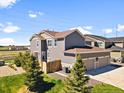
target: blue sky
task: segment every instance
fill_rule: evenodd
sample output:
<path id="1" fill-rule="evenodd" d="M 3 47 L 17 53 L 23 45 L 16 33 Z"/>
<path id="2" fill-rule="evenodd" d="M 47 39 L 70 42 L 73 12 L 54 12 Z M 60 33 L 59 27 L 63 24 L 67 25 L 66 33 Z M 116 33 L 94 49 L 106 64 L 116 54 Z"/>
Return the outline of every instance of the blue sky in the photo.
<path id="1" fill-rule="evenodd" d="M 11 44 L 20 45 L 29 44 L 29 39 L 32 35 L 33 34 L 39 32 L 44 29 L 49 29 L 58 31 L 62 31 L 70 29 L 77 28 L 83 33 L 90 33 L 103 36 L 110 37 L 114 37 L 117 30 L 119 36 L 124 36 L 124 0 L 37 0 L 37 3 L 36 0 L 0 0 L 0 45 L 7 45 Z"/>

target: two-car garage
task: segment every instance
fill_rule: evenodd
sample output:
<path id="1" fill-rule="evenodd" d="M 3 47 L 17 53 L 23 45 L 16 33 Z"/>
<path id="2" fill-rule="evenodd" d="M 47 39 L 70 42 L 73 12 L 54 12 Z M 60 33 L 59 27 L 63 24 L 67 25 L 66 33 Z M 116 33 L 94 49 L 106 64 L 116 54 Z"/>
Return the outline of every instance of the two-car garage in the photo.
<path id="1" fill-rule="evenodd" d="M 109 56 L 103 56 L 101 57 L 86 58 L 81 60 L 84 62 L 84 63 L 88 71 L 89 70 L 94 69 L 104 66 L 108 65 L 110 62 L 109 58 L 110 60 Z"/>
<path id="2" fill-rule="evenodd" d="M 80 54 L 83 62 L 84 62 L 85 66 L 86 66 L 87 70 L 90 70 L 105 66 L 109 64 L 110 64 L 110 50 L 107 50 L 99 48 L 93 47 L 95 48 L 89 48 L 91 49 L 87 48 L 89 49 L 85 48 L 79 48 L 67 50 L 66 53 L 71 54 L 75 54 L 75 56 L 73 56 L 74 57 L 74 61 L 72 62 L 76 62 L 76 59 L 75 61 L 76 58 L 77 53 L 78 54 Z M 65 57 L 69 59 L 71 57 L 72 59 L 72 56 L 69 55 L 65 55 L 67 56 Z M 72 60 L 67 60 L 68 62 L 67 63 L 71 62 Z"/>

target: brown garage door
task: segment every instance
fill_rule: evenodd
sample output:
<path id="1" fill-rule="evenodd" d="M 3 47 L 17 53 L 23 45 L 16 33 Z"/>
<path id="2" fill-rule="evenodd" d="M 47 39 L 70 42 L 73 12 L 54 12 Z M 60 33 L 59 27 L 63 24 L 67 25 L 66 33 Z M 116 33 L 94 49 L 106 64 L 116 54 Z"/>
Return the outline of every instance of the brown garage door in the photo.
<path id="1" fill-rule="evenodd" d="M 86 65 L 87 70 L 95 69 L 94 68 L 94 59 L 92 58 L 88 59 L 83 59 L 82 62 L 83 60 L 85 67 Z"/>
<path id="2" fill-rule="evenodd" d="M 84 63 L 87 69 L 88 70 L 95 69 L 106 65 L 109 64 L 110 61 L 109 60 L 110 58 L 106 56 L 102 56 L 104 57 L 98 57 L 98 60 L 95 59 L 97 58 L 90 58 L 81 60 L 84 62 Z"/>
<path id="3" fill-rule="evenodd" d="M 105 56 L 106 57 L 100 57 L 99 60 L 99 67 L 105 66 L 105 65 L 109 64 L 109 57 Z"/>

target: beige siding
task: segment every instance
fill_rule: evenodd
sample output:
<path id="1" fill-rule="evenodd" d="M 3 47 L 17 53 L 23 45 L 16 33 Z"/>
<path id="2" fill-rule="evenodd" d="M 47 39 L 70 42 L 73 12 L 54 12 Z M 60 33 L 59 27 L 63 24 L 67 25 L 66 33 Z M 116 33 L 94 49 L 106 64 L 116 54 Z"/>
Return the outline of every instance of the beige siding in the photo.
<path id="1" fill-rule="evenodd" d="M 57 59 L 61 59 L 63 63 L 63 60 L 62 60 L 64 57 L 64 50 L 65 46 L 64 48 L 65 44 L 64 46 L 64 40 L 57 40 L 57 46 L 52 46 L 48 47 L 48 51 L 47 51 L 49 55 L 47 55 L 48 57 L 48 61 L 52 61 Z"/>
<path id="2" fill-rule="evenodd" d="M 121 56 L 121 52 L 111 52 L 110 55 L 111 53 L 111 58 L 120 58 Z"/>
<path id="3" fill-rule="evenodd" d="M 30 43 L 32 43 L 30 45 L 31 49 L 30 47 L 31 52 L 33 55 L 37 55 L 38 56 L 38 60 L 41 61 L 41 40 L 38 38 L 36 37 L 32 39 Z M 37 43 L 38 41 L 38 45 L 37 47 Z"/>
<path id="4" fill-rule="evenodd" d="M 51 36 L 45 33 L 42 33 L 41 36 L 46 39 L 50 39 L 51 37 Z"/>
<path id="5" fill-rule="evenodd" d="M 117 42 L 119 43 L 115 43 L 115 45 L 120 47 L 123 48 L 124 48 L 124 43 L 120 42 L 121 43 Z"/>
<path id="6" fill-rule="evenodd" d="M 121 56 L 124 57 L 124 51 L 122 51 Z"/>
<path id="7" fill-rule="evenodd" d="M 65 49 L 68 49 L 74 47 L 81 47 L 85 46 L 85 38 L 83 38 L 78 32 L 74 32 L 72 33 L 65 38 Z"/>

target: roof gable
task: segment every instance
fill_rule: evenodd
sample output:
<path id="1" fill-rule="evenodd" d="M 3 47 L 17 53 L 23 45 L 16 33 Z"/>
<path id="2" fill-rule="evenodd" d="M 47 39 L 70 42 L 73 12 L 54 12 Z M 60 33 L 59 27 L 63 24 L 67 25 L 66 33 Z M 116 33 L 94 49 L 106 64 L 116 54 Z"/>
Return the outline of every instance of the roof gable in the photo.
<path id="1" fill-rule="evenodd" d="M 36 37 L 40 39 L 40 40 L 45 39 L 43 37 L 38 34 L 34 34 L 30 39 L 30 41 L 34 38 Z"/>
<path id="2" fill-rule="evenodd" d="M 79 33 L 81 32 L 76 29 L 72 30 L 69 30 L 61 32 L 52 31 L 44 30 L 38 34 L 42 35 L 40 34 L 44 33 L 52 37 L 53 38 L 57 39 L 60 38 L 64 38 L 74 32 L 77 32 L 83 37 L 82 33 Z"/>
<path id="3" fill-rule="evenodd" d="M 94 40 L 92 41 L 97 40 L 105 42 L 113 42 L 109 39 L 101 36 L 94 35 L 90 35 L 88 34 L 83 36 L 87 37 L 86 38 L 92 39 Z"/>

